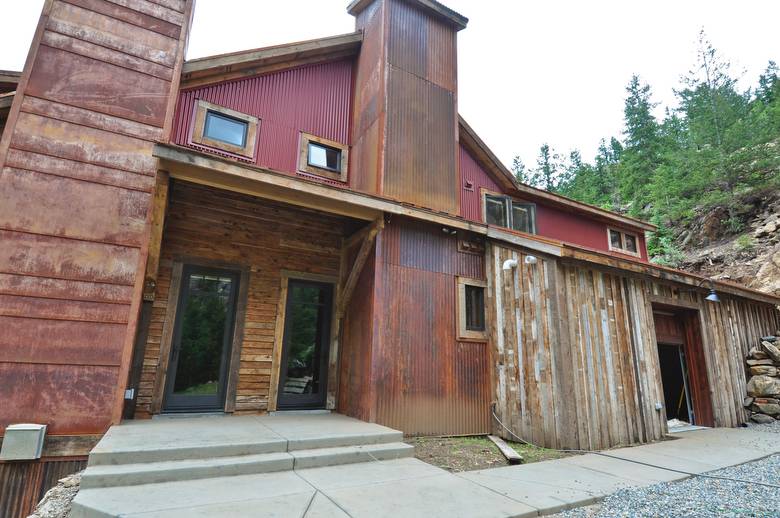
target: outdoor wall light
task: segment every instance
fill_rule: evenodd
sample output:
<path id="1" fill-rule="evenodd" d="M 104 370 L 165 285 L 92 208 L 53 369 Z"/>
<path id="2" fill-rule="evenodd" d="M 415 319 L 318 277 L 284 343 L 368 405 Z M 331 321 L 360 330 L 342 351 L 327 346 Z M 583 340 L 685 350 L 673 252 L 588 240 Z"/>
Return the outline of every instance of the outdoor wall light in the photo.
<path id="1" fill-rule="evenodd" d="M 720 298 L 719 297 L 714 289 L 715 288 L 711 288 L 708 295 L 704 299 L 711 302 L 720 302 Z"/>

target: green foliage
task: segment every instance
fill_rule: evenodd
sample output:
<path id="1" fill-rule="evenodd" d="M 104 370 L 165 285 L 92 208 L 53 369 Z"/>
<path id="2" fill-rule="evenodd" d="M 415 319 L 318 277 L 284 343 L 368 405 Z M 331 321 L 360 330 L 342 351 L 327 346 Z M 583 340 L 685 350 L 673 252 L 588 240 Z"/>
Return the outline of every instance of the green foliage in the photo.
<path id="1" fill-rule="evenodd" d="M 652 221 L 659 225 L 659 231 L 647 241 L 649 252 L 659 263 L 677 264 L 682 256 L 674 244 L 679 232 L 671 232 L 689 224 L 695 216 L 719 207 L 725 208 L 729 216 L 723 223 L 728 232 L 737 233 L 744 228 L 744 216 L 739 201 L 759 192 L 780 188 L 780 68 L 771 60 L 753 88 L 741 92 L 728 62 L 721 56 L 702 31 L 699 36 L 697 60 L 693 68 L 682 78 L 679 90 L 675 90 L 679 106 L 673 110 L 667 108 L 662 119 L 656 119 L 651 87 L 634 74 L 626 88 L 623 138 L 602 139 L 593 164 L 583 161 L 579 152 L 574 150 L 565 161 L 546 144 L 541 149 L 536 169 L 530 172 L 523 167 L 522 181 L 592 204 Z"/>
<path id="2" fill-rule="evenodd" d="M 736 250 L 740 252 L 745 252 L 753 250 L 755 246 L 755 239 L 751 236 L 747 234 L 739 235 L 734 244 Z"/>

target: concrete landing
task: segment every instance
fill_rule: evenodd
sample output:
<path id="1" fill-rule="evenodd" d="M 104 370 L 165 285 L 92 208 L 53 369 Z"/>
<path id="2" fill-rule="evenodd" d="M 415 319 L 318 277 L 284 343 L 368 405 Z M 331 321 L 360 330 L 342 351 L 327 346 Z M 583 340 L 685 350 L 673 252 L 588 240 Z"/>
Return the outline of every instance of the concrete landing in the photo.
<path id="1" fill-rule="evenodd" d="M 89 516 L 168 517 L 201 516 L 219 517 L 240 516 L 267 517 L 277 516 L 322 517 L 519 517 L 543 515 L 595 502 L 621 488 L 646 485 L 685 478 L 684 474 L 591 454 L 543 462 L 462 473 L 450 473 L 412 458 L 283 471 L 272 473 L 217 477 L 186 481 L 80 490 L 74 503 L 73 518 Z M 775 434 L 744 429 L 707 429 L 682 433 L 679 439 L 649 445 L 611 450 L 607 454 L 697 473 L 755 460 L 780 452 L 780 442 Z"/>

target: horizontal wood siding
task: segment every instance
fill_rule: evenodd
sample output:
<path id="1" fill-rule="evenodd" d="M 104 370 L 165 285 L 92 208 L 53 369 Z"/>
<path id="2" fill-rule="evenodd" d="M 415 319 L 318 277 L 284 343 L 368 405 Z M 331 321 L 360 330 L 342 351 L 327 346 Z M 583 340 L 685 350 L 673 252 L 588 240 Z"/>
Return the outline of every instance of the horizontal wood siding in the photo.
<path id="1" fill-rule="evenodd" d="M 493 243 L 488 252 L 489 309 L 495 321 L 492 336 L 497 415 L 516 435 L 542 446 L 594 449 L 659 440 L 666 431 L 665 413 L 655 410 L 656 403 L 664 403 L 652 307 L 657 300 L 699 310 L 708 380 L 718 380 L 710 385 L 716 426 L 735 426 L 745 421 L 742 403 L 745 393 L 744 356 L 761 336 L 775 331 L 780 323 L 777 310 L 770 306 L 723 295 L 720 305 L 703 301 L 704 293 L 685 291 L 641 277 L 598 269 L 583 263 L 565 263 L 538 255 L 536 264 L 525 264 L 526 253 Z M 501 270 L 504 260 L 515 258 L 519 265 L 511 270 Z M 495 432 L 508 436 L 496 424 Z"/>
<path id="2" fill-rule="evenodd" d="M 149 230 L 148 215 L 158 163 L 151 153 L 155 142 L 165 139 L 172 114 L 192 1 L 171 0 L 162 5 L 155 1 L 55 0 L 46 2 L 0 143 L 0 286 L 0 433 L 10 422 L 48 423 L 48 432 L 57 435 L 103 433 L 111 423 L 119 420 L 140 299 Z"/>
<path id="3" fill-rule="evenodd" d="M 235 345 L 241 348 L 239 373 L 235 405 L 237 413 L 267 410 L 274 351 L 282 345 L 274 341 L 281 285 L 281 270 L 338 277 L 343 219 L 244 195 L 181 182 L 173 182 L 161 252 L 160 270 L 145 353 L 136 413 L 138 417 L 148 416 L 152 411 L 152 401 L 156 390 L 162 390 L 161 386 L 155 388 L 155 377 L 161 361 L 160 353 L 164 326 L 170 317 L 168 300 L 174 261 L 195 261 L 204 259 L 249 270 L 249 285 L 242 343 Z"/>

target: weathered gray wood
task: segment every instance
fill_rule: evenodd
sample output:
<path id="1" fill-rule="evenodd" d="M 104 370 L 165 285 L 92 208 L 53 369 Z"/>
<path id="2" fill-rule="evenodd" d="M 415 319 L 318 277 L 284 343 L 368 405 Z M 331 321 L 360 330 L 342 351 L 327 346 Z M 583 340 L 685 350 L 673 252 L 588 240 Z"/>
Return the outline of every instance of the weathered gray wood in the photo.
<path id="1" fill-rule="evenodd" d="M 515 450 L 511 447 L 502 439 L 493 435 L 487 435 L 488 439 L 494 443 L 510 464 L 518 464 L 523 462 L 523 457 Z"/>

